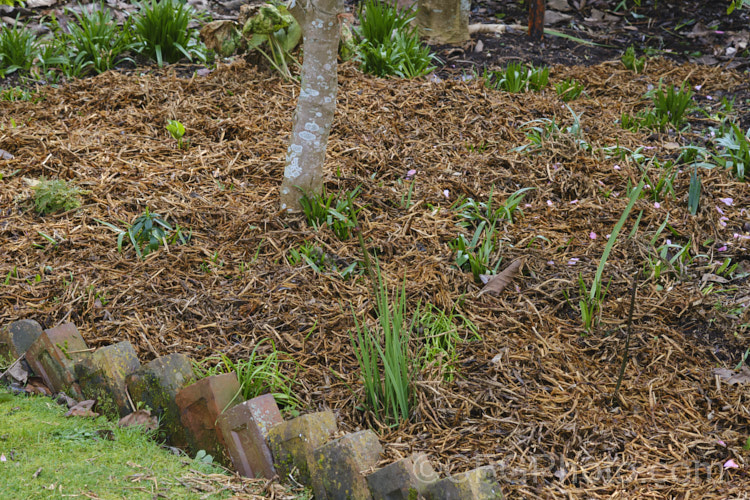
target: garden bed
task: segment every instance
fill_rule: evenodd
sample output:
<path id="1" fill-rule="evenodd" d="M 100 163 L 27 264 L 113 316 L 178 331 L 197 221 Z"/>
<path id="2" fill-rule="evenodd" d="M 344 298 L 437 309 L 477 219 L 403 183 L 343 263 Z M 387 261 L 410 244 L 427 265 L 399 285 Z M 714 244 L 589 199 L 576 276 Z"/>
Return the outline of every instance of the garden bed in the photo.
<path id="1" fill-rule="evenodd" d="M 741 91 L 747 77 L 733 71 L 653 59 L 642 74 L 634 74 L 616 60 L 589 67 L 552 67 L 552 84 L 572 77 L 585 84 L 584 96 L 564 104 L 551 86 L 540 92 L 512 93 L 487 88 L 482 81 L 398 81 L 362 76 L 351 62 L 340 69 L 340 95 L 326 166 L 328 193 L 361 192 L 354 200 L 365 242 L 393 286 L 405 282 L 409 314 L 428 305 L 455 318 L 455 355 L 424 362 L 424 323 L 413 330 L 415 404 L 409 422 L 389 429 L 362 409 L 363 390 L 350 336 L 355 316 L 372 320 L 374 307 L 357 237 L 341 241 L 328 226 L 311 228 L 303 215 L 284 216 L 276 203 L 298 87 L 241 62 L 221 66 L 206 77 L 177 78 L 173 69 L 146 75 L 105 74 L 61 87 L 39 89 L 37 102 L 0 102 L 0 147 L 14 157 L 0 162 L 0 244 L 3 253 L 0 323 L 32 317 L 47 327 L 73 320 L 92 348 L 128 339 L 143 360 L 178 351 L 200 360 L 219 354 L 241 361 L 262 341 L 260 354 L 276 349 L 304 412 L 331 408 L 345 432 L 370 427 L 380 433 L 389 461 L 423 450 L 446 475 L 492 464 L 507 497 L 637 495 L 645 489 L 657 496 L 736 496 L 745 492 L 750 451 L 742 447 L 750 435 L 746 385 L 725 385 L 711 369 L 738 365 L 748 347 L 749 189 L 726 168 L 700 169 L 702 191 L 696 216 L 688 211 L 691 166 L 676 164 L 668 185 L 643 191 L 607 262 L 600 324 L 586 333 L 579 308 L 580 281 L 590 287 L 609 235 L 628 204 L 628 186 L 637 185 L 644 168 L 656 180 L 686 144 L 710 145 L 709 126 L 719 127 L 718 114 L 726 111 L 715 94 Z M 477 295 L 482 286 L 468 269 L 458 269 L 452 241 L 473 236 L 459 207 L 467 201 L 503 203 L 522 188 L 529 188 L 511 220 L 499 219 L 489 265 L 500 270 L 516 258 L 526 259 L 522 272 L 501 295 Z M 691 133 L 624 131 L 616 121 L 649 105 L 642 95 L 660 81 L 699 89 L 692 101 L 709 112 L 690 114 Z M 116 227 L 123 229 L 147 208 L 191 236 L 185 245 L 176 240 L 140 260 L 127 240 L 118 252 Z M 80 208 L 43 217 L 34 211 L 31 184 L 42 177 L 67 179 L 85 191 Z M 623 353 L 631 287 L 639 269 L 629 357 L 617 402 L 611 402 Z M 168 119 L 182 122 L 189 145 L 181 150 L 165 129 Z M 546 127 L 553 118 L 559 129 L 534 147 L 532 127 Z M 667 261 L 683 250 L 686 258 L 662 265 L 657 280 L 654 256 L 667 247 Z M 638 231 L 628 237 L 640 212 Z M 578 119 L 580 135 L 569 132 Z"/>

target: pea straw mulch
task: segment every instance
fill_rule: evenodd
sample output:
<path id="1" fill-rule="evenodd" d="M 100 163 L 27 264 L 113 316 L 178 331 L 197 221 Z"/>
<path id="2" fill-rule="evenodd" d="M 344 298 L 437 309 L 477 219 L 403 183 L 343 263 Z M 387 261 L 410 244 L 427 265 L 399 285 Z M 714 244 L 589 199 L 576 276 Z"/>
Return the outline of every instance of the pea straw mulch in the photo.
<path id="1" fill-rule="evenodd" d="M 701 142 L 710 122 L 698 115 L 691 118 L 695 133 L 684 135 L 624 132 L 616 122 L 621 114 L 646 107 L 641 95 L 658 82 L 701 85 L 704 93 L 741 86 L 743 77 L 729 70 L 651 63 L 646 75 L 635 75 L 614 64 L 552 69 L 553 82 L 574 76 L 585 84 L 587 95 L 564 106 L 551 88 L 541 93 L 510 94 L 485 88 L 479 81 L 382 80 L 363 75 L 350 66 L 341 67 L 339 101 L 326 164 L 328 193 L 361 188 L 359 220 L 366 240 L 392 285 L 405 281 L 410 311 L 427 304 L 461 314 L 477 326 L 478 338 L 461 325 L 454 381 L 443 380 L 436 364 L 419 372 L 412 421 L 397 428 L 384 428 L 362 411 L 362 387 L 349 335 L 354 323 L 350 308 L 373 319 L 369 283 L 364 276 L 344 280 L 336 271 L 363 258 L 356 238 L 340 242 L 328 228 L 313 230 L 301 215 L 283 216 L 276 201 L 298 87 L 239 62 L 204 77 L 178 78 L 174 73 L 132 76 L 111 72 L 57 89 L 43 88 L 41 102 L 0 102 L 0 147 L 15 157 L 0 163 L 1 262 L 0 323 L 32 317 L 48 328 L 66 320 L 75 322 L 91 347 L 130 340 L 143 360 L 178 351 L 200 360 L 219 352 L 243 360 L 263 338 L 295 363 L 283 364 L 306 411 L 333 408 L 344 432 L 371 427 L 380 433 L 389 460 L 426 451 L 443 475 L 492 464 L 508 498 L 554 497 L 695 498 L 739 496 L 747 492 L 750 451 L 741 447 L 750 435 L 747 385 L 729 385 L 712 374 L 713 367 L 735 367 L 748 345 L 748 256 L 749 188 L 722 169 L 701 170 L 703 189 L 698 215 L 690 216 L 686 206 L 690 171 L 676 175 L 673 195 L 656 199 L 652 189 L 637 204 L 606 265 L 604 284 L 608 286 L 599 327 L 585 336 L 578 311 L 579 277 L 589 286 L 608 237 L 627 204 L 627 186 L 641 179 L 637 162 L 601 148 L 617 146 L 665 161 L 678 155 L 680 141 Z M 523 187 L 530 187 L 513 222 L 497 226 L 499 269 L 521 256 L 527 260 L 522 272 L 501 295 L 483 294 L 470 273 L 456 268 L 449 242 L 464 232 L 453 205 L 460 197 L 501 202 Z M 193 234 L 188 245 L 171 244 L 140 261 L 127 243 L 118 253 L 115 233 L 99 221 L 123 227 L 147 208 Z M 70 179 L 87 191 L 81 209 L 44 217 L 34 213 L 29 181 L 42 177 Z M 670 228 L 658 239 L 689 246 L 691 263 L 666 269 L 658 280 L 649 277 L 650 240 L 668 216 Z M 617 404 L 611 402 L 623 351 L 632 277 L 640 268 L 630 353 Z M 288 253 L 308 242 L 327 257 L 321 275 L 304 263 L 289 265 Z M 525 149 L 528 127 L 548 125 L 552 119 L 560 131 Z M 183 122 L 190 147 L 181 151 L 164 128 L 169 118 Z M 733 276 L 715 274 L 726 257 L 739 264 Z M 579 136 L 566 132 L 577 116 L 581 126 Z M 627 238 L 640 212 L 639 232 Z"/>

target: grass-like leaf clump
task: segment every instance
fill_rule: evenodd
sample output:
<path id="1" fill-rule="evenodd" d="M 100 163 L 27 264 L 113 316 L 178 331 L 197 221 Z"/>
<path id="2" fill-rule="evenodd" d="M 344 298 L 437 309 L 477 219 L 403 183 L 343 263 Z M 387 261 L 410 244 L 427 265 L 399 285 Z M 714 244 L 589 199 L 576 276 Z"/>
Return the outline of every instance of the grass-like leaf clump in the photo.
<path id="1" fill-rule="evenodd" d="M 0 28 L 0 77 L 14 72 L 19 70 L 24 71 L 30 70 L 39 51 L 39 44 L 36 39 L 34 33 L 28 28 L 26 24 L 20 24 L 17 18 L 12 27 L 4 27 Z"/>
<path id="2" fill-rule="evenodd" d="M 359 365 L 365 391 L 365 404 L 368 410 L 381 422 L 387 425 L 395 425 L 409 420 L 414 394 L 414 377 L 412 359 L 409 348 L 410 332 L 410 323 L 406 315 L 406 302 L 405 283 L 390 298 L 385 277 L 376 263 L 377 286 L 375 290 L 376 296 L 376 309 L 380 327 L 374 329 L 369 327 L 363 318 L 360 322 L 352 309 L 356 332 L 350 332 L 353 349 Z"/>
<path id="3" fill-rule="evenodd" d="M 134 20 L 134 30 L 137 38 L 140 43 L 138 50 L 145 55 L 154 60 L 161 66 L 165 63 L 174 63 L 183 58 L 191 60 L 196 59 L 205 62 L 207 58 L 205 46 L 199 41 L 197 30 L 189 28 L 189 23 L 195 16 L 195 12 L 192 7 L 178 0 L 151 0 L 140 3 L 140 10 Z"/>
<path id="4" fill-rule="evenodd" d="M 361 25 L 355 29 L 355 35 L 358 41 L 357 50 L 363 71 L 378 76 L 398 76 L 402 78 L 417 78 L 428 74 L 435 68 L 434 63 L 437 59 L 429 47 L 421 43 L 417 28 L 411 25 L 414 16 L 410 11 L 398 9 L 395 4 L 391 5 L 377 0 L 367 0 L 359 14 Z"/>
<path id="5" fill-rule="evenodd" d="M 280 408 L 294 412 L 301 403 L 292 389 L 293 380 L 282 372 L 281 368 L 284 363 L 294 363 L 290 361 L 281 360 L 272 340 L 270 352 L 264 355 L 259 352 L 259 347 L 263 346 L 264 341 L 260 341 L 255 346 L 248 359 L 244 360 L 233 361 L 225 355 L 215 356 L 206 359 L 200 364 L 194 365 L 194 371 L 199 378 L 218 374 L 236 372 L 240 386 L 240 392 L 241 400 L 248 400 L 264 394 L 272 394 Z M 213 366 L 205 367 L 213 363 Z"/>
<path id="6" fill-rule="evenodd" d="M 103 5 L 90 9 L 84 8 L 80 14 L 73 12 L 76 22 L 68 25 L 69 33 L 66 38 L 74 51 L 73 62 L 87 70 L 92 70 L 97 74 L 109 70 L 118 62 L 125 59 L 122 54 L 134 47 L 129 24 L 129 20 L 123 28 L 118 27 L 110 10 Z"/>

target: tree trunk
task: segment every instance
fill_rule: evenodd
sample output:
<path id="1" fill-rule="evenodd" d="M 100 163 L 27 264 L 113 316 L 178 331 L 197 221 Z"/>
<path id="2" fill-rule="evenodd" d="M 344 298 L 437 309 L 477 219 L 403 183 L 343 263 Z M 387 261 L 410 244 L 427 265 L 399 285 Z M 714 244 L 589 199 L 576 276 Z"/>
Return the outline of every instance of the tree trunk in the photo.
<path id="1" fill-rule="evenodd" d="M 322 190 L 324 176 L 323 171 L 327 143 L 334 116 L 338 86 L 337 75 L 337 56 L 339 40 L 339 20 L 337 15 L 343 11 L 343 0 L 296 0 L 305 3 L 293 5 L 290 11 L 300 24 L 303 34 L 303 61 L 301 73 L 301 88 L 294 119 L 293 128 L 287 153 L 285 170 L 280 192 L 280 209 L 287 211 L 296 211 L 300 209 L 299 199 L 305 194 L 319 194 Z"/>
<path id="2" fill-rule="evenodd" d="M 445 44 L 458 44 L 469 40 L 468 25 L 470 6 L 470 0 L 418 0 L 418 10 L 416 19 L 421 35 L 431 42 Z"/>
<path id="3" fill-rule="evenodd" d="M 529 23 L 528 34 L 531 39 L 535 41 L 541 41 L 543 37 L 544 31 L 545 4 L 545 0 L 531 0 L 529 7 Z"/>

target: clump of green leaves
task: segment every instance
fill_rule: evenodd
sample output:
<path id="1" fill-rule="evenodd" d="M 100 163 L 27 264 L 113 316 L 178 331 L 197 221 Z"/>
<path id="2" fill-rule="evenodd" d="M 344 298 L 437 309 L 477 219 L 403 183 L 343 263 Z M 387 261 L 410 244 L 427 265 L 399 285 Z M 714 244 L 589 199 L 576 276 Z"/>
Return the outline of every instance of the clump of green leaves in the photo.
<path id="1" fill-rule="evenodd" d="M 636 131 L 643 129 L 658 131 L 664 130 L 670 125 L 676 130 L 680 130 L 686 122 L 685 114 L 692 106 L 692 92 L 689 87 L 686 88 L 684 82 L 678 89 L 670 85 L 664 90 L 660 81 L 659 87 L 646 95 L 653 98 L 653 108 L 640 111 L 634 115 L 623 113 L 621 117 L 621 124 L 624 129 Z"/>
<path id="2" fill-rule="evenodd" d="M 336 236 L 343 241 L 349 239 L 356 225 L 356 216 L 362 207 L 355 208 L 354 202 L 360 192 L 359 186 L 352 191 L 346 191 L 338 195 L 325 193 L 309 195 L 305 194 L 300 200 L 300 204 L 307 220 L 308 224 L 318 230 L 324 225 L 329 226 Z"/>
<path id="3" fill-rule="evenodd" d="M 587 287 L 582 275 L 579 274 L 579 288 L 580 292 L 579 305 L 583 325 L 586 332 L 591 332 L 598 324 L 600 319 L 603 301 L 607 293 L 609 286 L 603 287 L 602 277 L 605 265 L 621 231 L 631 212 L 633 207 L 639 198 L 644 185 L 644 181 L 642 178 L 637 185 L 630 191 L 628 204 L 613 229 L 601 257 L 593 280 L 590 287 Z M 635 230 L 630 234 L 634 234 Z"/>
<path id="4" fill-rule="evenodd" d="M 308 264 L 317 274 L 321 274 L 329 270 L 338 273 L 343 279 L 347 279 L 352 275 L 358 272 L 359 265 L 356 261 L 350 264 L 326 253 L 320 248 L 309 242 L 305 242 L 297 248 L 290 248 L 287 255 L 287 262 L 292 266 L 297 266 L 301 264 Z"/>
<path id="5" fill-rule="evenodd" d="M 118 233 L 117 248 L 121 252 L 126 240 L 132 244 L 138 258 L 142 259 L 163 245 L 172 244 L 187 244 L 191 237 L 191 232 L 185 233 L 178 224 L 174 228 L 159 215 L 151 212 L 147 206 L 145 211 L 134 219 L 127 229 L 123 230 L 112 224 L 96 219 L 95 220 Z"/>
<path id="6" fill-rule="evenodd" d="M 184 125 L 180 122 L 176 120 L 169 120 L 166 127 L 167 130 L 173 138 L 177 141 L 179 149 L 187 149 L 190 141 L 183 141 L 183 137 L 186 131 Z"/>
<path id="7" fill-rule="evenodd" d="M 281 368 L 285 364 L 293 364 L 295 362 L 281 359 L 273 341 L 266 339 L 262 339 L 257 343 L 247 359 L 234 361 L 225 355 L 208 357 L 199 364 L 194 364 L 194 372 L 198 378 L 202 378 L 213 375 L 235 372 L 240 384 L 240 394 L 243 400 L 248 400 L 264 394 L 272 394 L 279 406 L 288 411 L 293 411 L 301 405 L 299 399 L 292 389 L 294 382 L 292 378 L 283 373 Z M 266 342 L 271 343 L 267 353 L 263 354 Z"/>
<path id="8" fill-rule="evenodd" d="M 417 78 L 428 74 L 435 68 L 434 63 L 438 60 L 429 47 L 421 43 L 417 28 L 411 25 L 414 15 L 409 11 L 398 9 L 396 5 L 376 0 L 367 0 L 359 12 L 361 25 L 353 30 L 357 41 L 357 55 L 363 71 L 380 77 L 394 75 L 403 78 Z"/>
<path id="9" fill-rule="evenodd" d="M 584 151 L 591 151 L 591 145 L 587 142 L 581 122 L 581 115 L 574 112 L 569 106 L 565 105 L 571 113 L 573 121 L 571 125 L 564 127 L 560 127 L 555 119 L 542 118 L 525 123 L 526 131 L 526 136 L 530 143 L 512 149 L 519 152 L 527 151 L 537 153 L 546 151 L 554 153 L 558 150 L 573 149 Z"/>
<path id="10" fill-rule="evenodd" d="M 26 24 L 20 24 L 17 18 L 12 27 L 4 27 L 0 29 L 0 77 L 18 71 L 29 71 L 39 53 L 40 46 L 35 37 L 34 33 L 28 29 Z"/>
<path id="11" fill-rule="evenodd" d="M 42 177 L 36 184 L 31 187 L 34 192 L 34 202 L 36 211 L 42 215 L 63 211 L 73 210 L 81 206 L 81 201 L 80 196 L 88 192 L 63 179 L 48 180 Z"/>
<path id="12" fill-rule="evenodd" d="M 452 205 L 451 209 L 455 210 L 458 217 L 460 218 L 459 225 L 465 228 L 476 228 L 483 220 L 493 226 L 498 222 L 502 220 L 506 220 L 511 223 L 515 222 L 513 216 L 516 212 L 523 213 L 519 206 L 528 191 L 533 190 L 533 187 L 522 188 L 511 194 L 504 203 L 497 202 L 494 198 L 494 186 L 493 186 L 486 202 L 478 202 L 470 198 L 465 198 L 461 197 Z"/>
<path id="13" fill-rule="evenodd" d="M 453 310 L 447 313 L 435 307 L 430 303 L 423 310 L 416 313 L 413 328 L 417 338 L 422 340 L 422 351 L 420 357 L 426 366 L 433 365 L 439 366 L 443 379 L 447 381 L 452 381 L 458 369 L 456 363 L 458 355 L 457 346 L 466 340 L 468 334 L 462 335 L 461 330 L 467 331 L 476 339 L 480 338 L 476 326 L 467 318 Z"/>
<path id="14" fill-rule="evenodd" d="M 529 90 L 540 91 L 548 85 L 549 79 L 549 68 L 545 66 L 539 67 L 528 65 L 518 62 L 510 62 L 504 70 L 485 71 L 483 77 L 486 87 L 498 90 L 502 90 L 513 93 L 525 92 Z"/>
<path id="15" fill-rule="evenodd" d="M 653 95 L 654 112 L 661 123 L 665 120 L 677 130 L 681 128 L 685 120 L 685 114 L 691 106 L 693 93 L 689 86 L 686 87 L 684 82 L 678 89 L 672 85 L 668 85 L 666 91 L 663 91 L 661 81 L 658 88 Z"/>
<path id="16" fill-rule="evenodd" d="M 25 101 L 29 101 L 34 103 L 38 103 L 44 99 L 43 95 L 37 91 L 25 89 L 21 87 L 9 87 L 0 91 L 0 100 L 12 102 Z"/>
<path id="17" fill-rule="evenodd" d="M 165 63 L 175 63 L 184 57 L 192 61 L 196 59 L 203 62 L 207 61 L 207 48 L 199 41 L 197 29 L 188 28 L 190 23 L 196 16 L 195 12 L 191 6 L 179 0 L 152 0 L 139 3 L 139 11 L 134 17 L 134 30 L 138 43 L 137 50 L 157 62 L 160 67 Z"/>
<path id="18" fill-rule="evenodd" d="M 486 221 L 482 221 L 475 231 L 470 241 L 462 234 L 449 243 L 449 247 L 455 254 L 455 258 L 454 263 L 459 269 L 471 271 L 474 278 L 475 282 L 479 283 L 481 274 L 496 274 L 498 268 L 502 259 L 496 257 L 497 245 L 495 235 L 495 225 L 487 225 Z"/>
<path id="19" fill-rule="evenodd" d="M 80 14 L 73 12 L 76 22 L 68 25 L 69 33 L 64 37 L 68 45 L 72 47 L 74 55 L 72 63 L 86 71 L 92 70 L 97 74 L 108 70 L 115 66 L 118 62 L 131 59 L 121 55 L 135 46 L 131 35 L 130 20 L 122 27 L 118 27 L 111 12 L 105 5 L 101 4 L 97 7 L 92 5 L 92 9 L 84 8 Z"/>
<path id="20" fill-rule="evenodd" d="M 641 56 L 640 58 L 636 58 L 635 54 L 635 50 L 633 46 L 629 46 L 626 50 L 621 57 L 621 61 L 626 69 L 630 70 L 636 73 L 640 73 L 644 70 L 646 62 L 646 56 Z"/>
<path id="21" fill-rule="evenodd" d="M 409 348 L 410 330 L 409 320 L 406 316 L 406 303 L 405 280 L 400 291 L 396 289 L 393 297 L 389 297 L 386 280 L 376 262 L 377 287 L 375 285 L 376 312 L 379 323 L 378 329 L 371 329 L 363 320 L 359 322 L 352 306 L 356 332 L 349 332 L 352 346 L 359 365 L 365 391 L 365 405 L 379 421 L 387 425 L 396 425 L 409 420 L 414 394 L 415 379 L 411 353 Z"/>
<path id="22" fill-rule="evenodd" d="M 750 128 L 744 135 L 736 124 L 732 123 L 730 128 L 716 139 L 716 142 L 719 147 L 719 151 L 714 157 L 719 164 L 731 170 L 738 179 L 742 181 L 750 179 L 750 175 L 746 175 L 750 166 Z"/>
<path id="23" fill-rule="evenodd" d="M 570 78 L 572 79 L 564 80 L 556 84 L 555 87 L 557 94 L 563 101 L 568 102 L 577 99 L 582 93 L 585 87 L 582 83 L 577 80 Z"/>

